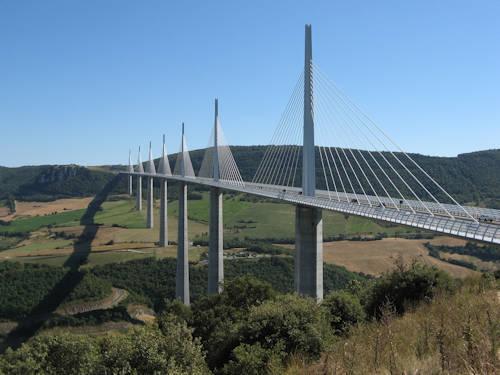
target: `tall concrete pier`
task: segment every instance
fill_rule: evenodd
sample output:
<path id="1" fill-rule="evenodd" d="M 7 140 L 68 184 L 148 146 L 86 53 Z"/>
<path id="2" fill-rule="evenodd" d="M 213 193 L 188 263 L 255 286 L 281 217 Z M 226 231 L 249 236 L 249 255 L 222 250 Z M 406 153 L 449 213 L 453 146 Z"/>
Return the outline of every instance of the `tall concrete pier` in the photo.
<path id="1" fill-rule="evenodd" d="M 150 176 L 147 181 L 147 228 L 154 228 L 154 179 Z M 149 158 L 146 167 L 146 173 L 151 174 L 156 174 L 156 172 L 152 154 L 152 146 L 150 141 L 149 148 Z"/>
<path id="2" fill-rule="evenodd" d="M 220 293 L 222 289 L 221 285 L 224 279 L 223 258 L 223 195 L 219 188 L 212 187 L 210 190 L 209 237 L 208 270 L 208 293 Z M 220 174 L 219 155 L 219 138 L 218 129 L 219 125 L 218 110 L 218 100 L 215 99 L 214 139 L 212 155 L 212 171 L 214 181 L 219 181 Z"/>
<path id="3" fill-rule="evenodd" d="M 188 258 L 189 250 L 188 227 L 187 200 L 187 184 L 184 182 L 179 182 L 178 236 L 177 266 L 176 269 L 176 298 L 180 299 L 185 305 L 190 305 L 189 280 L 189 267 Z M 185 148 L 186 142 L 185 143 L 184 124 L 182 124 L 181 158 L 178 159 L 181 163 L 179 167 L 179 173 L 182 177 L 186 177 L 186 157 L 185 152 L 188 152 Z"/>
<path id="4" fill-rule="evenodd" d="M 162 248 L 168 246 L 168 218 L 167 213 L 168 201 L 167 197 L 168 187 L 167 179 L 160 179 L 160 207 L 159 240 L 159 244 Z M 165 135 L 163 135 L 163 143 L 162 156 L 160 160 L 158 171 L 159 174 L 164 175 L 171 176 L 171 171 L 166 150 L 165 139 Z"/>
<path id="5" fill-rule="evenodd" d="M 183 182 L 179 182 L 179 207 L 178 230 L 178 247 L 177 256 L 176 279 L 176 297 L 182 301 L 186 305 L 190 305 L 189 280 L 189 265 L 188 260 L 189 248 L 187 210 L 187 184 Z"/>
<path id="6" fill-rule="evenodd" d="M 153 208 L 154 204 L 154 192 L 153 194 L 154 186 L 154 182 L 152 177 L 148 177 L 147 182 L 147 228 L 151 228 L 150 229 L 154 227 L 154 212 Z"/>
<path id="7" fill-rule="evenodd" d="M 139 211 L 143 210 L 142 209 L 142 177 L 138 175 L 137 179 L 137 183 L 136 202 L 136 209 Z M 144 170 L 141 159 L 141 151 L 139 146 L 138 159 L 137 172 L 140 173 L 144 173 Z"/>
<path id="8" fill-rule="evenodd" d="M 295 290 L 300 294 L 313 297 L 320 302 L 323 298 L 323 226 L 321 209 L 303 206 L 296 206 L 296 235 L 295 266 Z M 311 26 L 306 24 L 305 29 L 304 91 L 303 138 L 303 155 L 302 188 L 304 196 L 314 197 L 316 188 L 315 148 L 314 125 L 312 52 L 312 43 Z"/>

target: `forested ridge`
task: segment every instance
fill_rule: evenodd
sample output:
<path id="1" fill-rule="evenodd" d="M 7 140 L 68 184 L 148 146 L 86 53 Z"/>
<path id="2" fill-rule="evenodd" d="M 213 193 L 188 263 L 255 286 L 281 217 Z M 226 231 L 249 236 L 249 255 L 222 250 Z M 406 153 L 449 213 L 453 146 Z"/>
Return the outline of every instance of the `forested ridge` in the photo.
<path id="1" fill-rule="evenodd" d="M 111 172 L 124 170 L 125 166 L 115 166 L 88 168 L 76 166 L 32 166 L 16 168 L 10 168 L 0 167 L 0 199 L 5 198 L 11 195 L 22 200 L 47 200 L 65 197 L 76 197 L 93 195 L 101 189 L 111 176 Z M 456 157 L 439 157 L 411 154 L 412 158 L 419 164 L 461 203 L 499 208 L 500 204 L 500 149 L 461 154 Z M 231 149 L 244 180 L 251 181 L 265 152 L 266 146 L 233 146 Z M 205 149 L 201 149 L 190 152 L 195 172 L 200 168 Z M 319 188 L 324 188 L 322 180 L 322 171 L 318 168 L 317 175 Z M 173 169 L 177 154 L 170 154 L 169 159 Z M 436 187 L 430 186 L 431 192 L 439 196 L 439 192 Z M 123 182 L 117 189 L 123 193 L 126 186 Z M 320 165 L 319 154 L 317 153 L 317 165 Z M 416 172 L 415 167 L 410 166 L 410 170 Z M 416 192 L 425 196 L 420 190 Z"/>

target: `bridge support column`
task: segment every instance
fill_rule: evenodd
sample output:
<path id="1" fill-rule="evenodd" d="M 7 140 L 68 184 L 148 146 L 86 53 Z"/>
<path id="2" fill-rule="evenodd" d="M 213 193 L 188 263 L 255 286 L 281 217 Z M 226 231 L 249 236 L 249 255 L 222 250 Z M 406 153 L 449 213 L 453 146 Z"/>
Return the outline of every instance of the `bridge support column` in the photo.
<path id="1" fill-rule="evenodd" d="M 128 193 L 131 198 L 133 194 L 133 179 L 131 175 L 129 175 L 128 178 Z"/>
<path id="2" fill-rule="evenodd" d="M 142 178 L 143 177 L 139 176 L 137 178 L 137 183 L 136 202 L 136 208 L 138 211 L 142 211 Z"/>
<path id="3" fill-rule="evenodd" d="M 176 275 L 176 298 L 180 299 L 185 305 L 190 305 L 189 282 L 189 273 L 188 252 L 189 248 L 187 210 L 187 186 L 185 182 L 180 182 L 179 195 L 178 240 L 177 262 Z"/>
<path id="4" fill-rule="evenodd" d="M 296 206 L 296 219 L 295 230 L 296 234 L 295 257 L 295 288 L 298 294 L 312 297 L 319 301 L 323 300 L 323 232 L 322 211 L 321 209 L 302 206 Z"/>
<path id="5" fill-rule="evenodd" d="M 221 282 L 222 284 L 224 276 L 223 261 L 223 194 L 218 188 L 212 187 L 210 191 L 209 236 L 208 269 L 208 294 L 220 293 L 222 290 Z"/>
<path id="6" fill-rule="evenodd" d="M 154 212 L 153 207 L 154 209 L 154 194 L 153 190 L 154 186 L 153 178 L 152 177 L 148 177 L 147 184 L 148 184 L 147 191 L 147 227 L 149 228 L 153 228 L 154 226 L 154 218 L 153 216 Z"/>
<path id="7" fill-rule="evenodd" d="M 167 179 L 160 179 L 161 186 L 160 199 L 160 230 L 159 243 L 160 247 L 164 247 L 168 246 L 168 229 L 167 206 L 168 201 L 167 198 Z"/>

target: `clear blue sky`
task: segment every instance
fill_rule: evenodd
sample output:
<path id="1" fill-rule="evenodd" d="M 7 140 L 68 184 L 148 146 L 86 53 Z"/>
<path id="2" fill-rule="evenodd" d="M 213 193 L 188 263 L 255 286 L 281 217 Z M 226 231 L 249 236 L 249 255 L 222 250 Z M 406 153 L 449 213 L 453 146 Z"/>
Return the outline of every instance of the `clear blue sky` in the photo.
<path id="1" fill-rule="evenodd" d="M 231 144 L 264 144 L 269 141 L 303 64 L 303 35 L 305 22 L 313 25 L 313 51 L 315 62 L 386 131 L 407 151 L 450 156 L 465 152 L 500 147 L 500 1 L 467 0 L 371 1 L 216 1 L 35 0 L 31 1 L 0 0 L 0 166 L 74 163 L 89 165 L 127 162 L 129 148 L 153 140 L 156 153 L 160 152 L 161 134 L 167 132 L 169 152 L 178 151 L 181 120 L 186 123 L 189 148 L 206 147 L 213 116 L 213 97 L 219 97 L 222 126 Z"/>

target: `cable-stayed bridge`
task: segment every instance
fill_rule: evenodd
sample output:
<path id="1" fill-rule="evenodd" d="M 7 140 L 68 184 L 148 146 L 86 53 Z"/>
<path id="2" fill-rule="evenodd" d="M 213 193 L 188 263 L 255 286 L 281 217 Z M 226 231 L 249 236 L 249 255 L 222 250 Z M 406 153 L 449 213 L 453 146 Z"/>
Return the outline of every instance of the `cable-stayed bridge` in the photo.
<path id="1" fill-rule="evenodd" d="M 215 117 L 209 143 L 199 170 L 195 172 L 190 157 L 183 125 L 180 149 L 173 172 L 170 167 L 163 138 L 163 149 L 158 169 L 155 165 L 150 143 L 148 159 L 144 166 L 141 160 L 140 147 L 136 168 L 132 164 L 130 153 L 128 170 L 122 173 L 129 177 L 129 194 L 133 193 L 133 177 L 137 178 L 136 207 L 142 211 L 142 178 L 147 179 L 147 226 L 153 228 L 153 185 L 155 179 L 161 183 L 160 212 L 160 246 L 168 246 L 167 215 L 167 180 L 179 184 L 179 215 L 176 296 L 189 305 L 187 184 L 199 184 L 210 187 L 209 241 L 209 269 L 208 292 L 219 293 L 223 279 L 223 239 L 222 190 L 230 190 L 284 201 L 296 205 L 296 226 L 295 283 L 297 292 L 321 300 L 323 295 L 322 210 L 330 210 L 414 227 L 468 239 L 500 244 L 500 210 L 463 206 L 434 178 L 379 127 L 313 63 L 312 54 L 311 27 L 306 25 L 304 69 L 299 76 L 292 94 L 252 181 L 244 181 L 226 140 L 219 120 L 218 101 L 215 101 Z"/>

